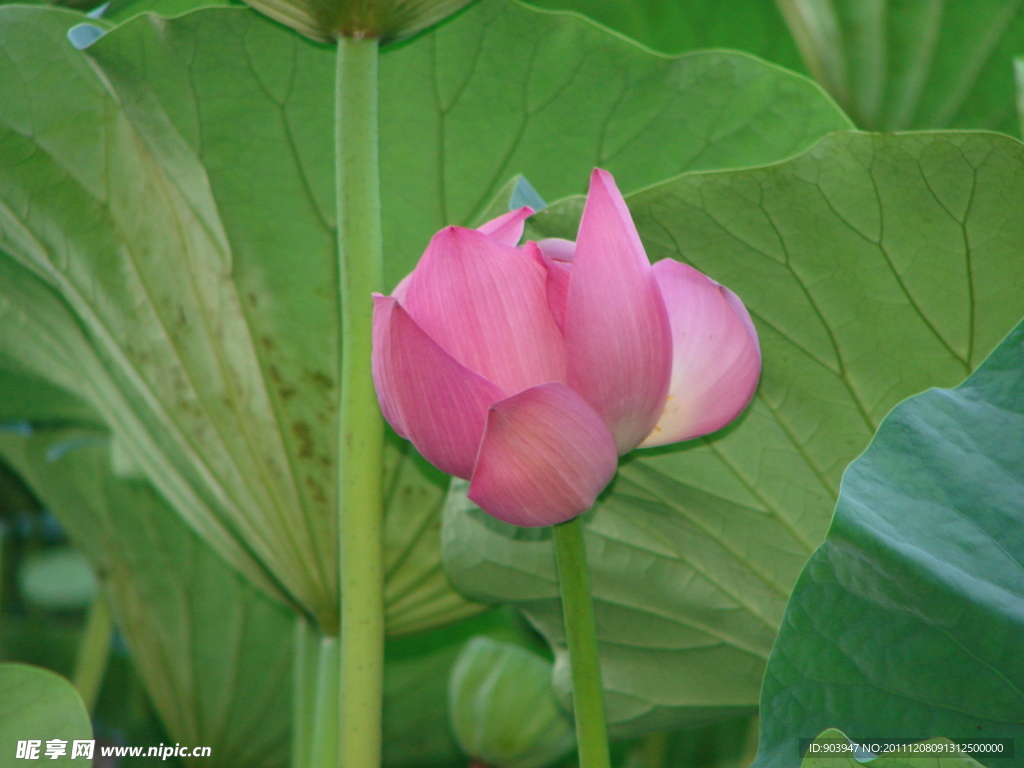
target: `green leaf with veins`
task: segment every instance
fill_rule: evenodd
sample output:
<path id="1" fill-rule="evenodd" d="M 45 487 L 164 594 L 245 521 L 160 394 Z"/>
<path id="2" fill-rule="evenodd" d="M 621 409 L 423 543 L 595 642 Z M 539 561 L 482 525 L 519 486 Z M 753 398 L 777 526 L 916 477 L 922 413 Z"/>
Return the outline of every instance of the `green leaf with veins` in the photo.
<path id="1" fill-rule="evenodd" d="M 832 527 L 798 580 L 767 668 L 762 703 L 764 713 L 759 766 L 788 766 L 797 736 L 832 724 L 853 735 L 915 738 L 942 733 L 954 739 L 1024 739 L 1024 660 L 1017 651 L 1024 626 L 1024 322 L 1020 323 L 960 387 L 926 391 L 900 404 L 886 417 L 868 448 L 846 471 Z M 1010 767 L 1024 765 L 1020 750 L 1011 757 L 991 752 L 974 753 L 980 760 Z"/>
<path id="2" fill-rule="evenodd" d="M 82 16 L 52 8 L 0 7 L 0 239 L 4 325 L 0 348 L 21 366 L 81 395 L 116 433 L 118 443 L 182 515 L 253 581 L 316 617 L 329 632 L 337 623 L 335 455 L 338 347 L 332 132 L 333 54 L 244 8 L 210 8 L 169 20 L 143 15 L 107 33 L 84 53 L 71 49 L 64 35 Z M 391 285 L 411 269 L 432 233 L 448 223 L 472 223 L 508 178 L 522 171 L 548 199 L 580 191 L 594 162 L 614 170 L 625 190 L 643 187 L 684 170 L 745 166 L 786 157 L 849 122 L 814 83 L 745 55 L 715 52 L 672 60 L 651 54 L 577 17 L 536 12 L 503 0 L 486 0 L 431 33 L 387 51 L 381 62 L 382 189 L 388 280 Z M 423 628 L 477 610 L 448 589 L 440 572 L 435 513 L 441 493 L 436 476 L 414 461 L 401 472 L 412 491 L 392 494 L 388 514 L 402 529 L 391 532 L 391 631 Z"/>
<path id="3" fill-rule="evenodd" d="M 929 386 L 954 384 L 979 363 L 1024 311 L 1024 145 L 994 133 L 942 133 L 893 136 L 843 133 L 831 135 L 797 158 L 767 168 L 687 175 L 626 197 L 651 261 L 667 257 L 683 260 L 736 291 L 751 312 L 761 340 L 764 368 L 757 396 L 740 420 L 718 434 L 680 445 L 635 452 L 623 460 L 617 478 L 585 521 L 610 721 L 620 735 L 673 727 L 752 710 L 757 704 L 762 676 L 793 585 L 810 553 L 824 538 L 845 466 L 867 445 L 882 418 L 896 402 Z M 443 532 L 445 564 L 455 584 L 475 599 L 512 602 L 525 612 L 557 650 L 556 685 L 569 690 L 553 555 L 547 532 L 513 528 L 491 519 L 454 491 L 449 500 Z M 533 219 L 533 236 L 574 236 L 581 200 L 556 203 Z"/>

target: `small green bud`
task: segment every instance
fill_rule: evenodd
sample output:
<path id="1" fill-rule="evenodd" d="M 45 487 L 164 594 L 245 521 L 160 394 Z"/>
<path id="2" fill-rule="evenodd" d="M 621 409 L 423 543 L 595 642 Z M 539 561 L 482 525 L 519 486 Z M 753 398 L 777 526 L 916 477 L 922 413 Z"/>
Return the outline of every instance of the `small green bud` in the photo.
<path id="1" fill-rule="evenodd" d="M 552 664 L 517 645 L 479 636 L 471 639 L 463 648 L 453 667 L 449 683 L 449 712 L 454 733 L 462 750 L 473 759 L 496 768 L 542 768 L 556 762 L 572 749 L 575 742 L 572 722 L 559 706 L 551 682 Z"/>
<path id="2" fill-rule="evenodd" d="M 376 38 L 383 43 L 411 36 L 455 13 L 472 0 L 245 0 L 255 9 L 316 41 L 332 42 L 339 37 Z"/>

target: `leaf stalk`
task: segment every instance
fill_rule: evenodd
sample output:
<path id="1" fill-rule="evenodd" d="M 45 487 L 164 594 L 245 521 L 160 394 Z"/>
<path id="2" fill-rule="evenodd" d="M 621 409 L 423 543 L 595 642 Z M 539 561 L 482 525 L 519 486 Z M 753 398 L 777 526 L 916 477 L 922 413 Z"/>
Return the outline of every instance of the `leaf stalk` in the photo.
<path id="1" fill-rule="evenodd" d="M 372 329 L 372 292 L 383 290 L 383 269 L 378 148 L 378 40 L 340 37 L 337 46 L 335 96 L 335 151 L 341 334 L 341 354 L 338 462 L 341 620 L 340 697 L 340 748 L 329 768 L 380 768 L 384 624 L 383 516 L 383 423 L 373 385 L 371 367 Z"/>
<path id="2" fill-rule="evenodd" d="M 290 768 L 312 768 L 313 747 L 315 743 L 315 725 L 317 713 L 317 704 L 319 637 L 311 623 L 304 616 L 297 616 L 294 637 L 292 736 Z"/>

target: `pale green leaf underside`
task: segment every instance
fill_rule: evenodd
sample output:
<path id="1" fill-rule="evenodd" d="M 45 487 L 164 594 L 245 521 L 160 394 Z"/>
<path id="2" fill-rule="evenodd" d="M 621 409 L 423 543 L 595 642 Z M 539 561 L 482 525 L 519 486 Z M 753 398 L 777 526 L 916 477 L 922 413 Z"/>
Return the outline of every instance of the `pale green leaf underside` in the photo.
<path id="1" fill-rule="evenodd" d="M 132 658 L 165 727 L 176 743 L 211 746 L 212 757 L 194 760 L 195 766 L 252 766 L 256 768 L 280 768 L 288 763 L 292 688 L 293 617 L 240 577 L 144 482 L 112 475 L 108 437 L 90 429 L 41 430 L 34 437 L 0 433 L 0 456 L 15 467 L 82 548 L 101 577 Z M 509 615 L 493 611 L 455 626 L 389 642 L 385 682 L 385 767 L 398 768 L 458 760 L 458 752 L 449 730 L 445 703 L 449 670 L 462 644 L 475 633 L 523 641 Z M 6 392 L 12 380 L 1 379 Z"/>
<path id="2" fill-rule="evenodd" d="M 1019 134 L 1015 112 L 1012 58 L 1024 49 L 1024 4 L 1019 0 L 916 0 L 910 3 L 893 0 L 815 0 L 808 2 L 777 0 L 788 19 L 810 71 L 840 102 L 859 126 L 874 130 L 900 130 L 912 128 L 984 128 Z"/>
<path id="3" fill-rule="evenodd" d="M 761 678 L 793 584 L 810 553 L 823 540 L 845 466 L 866 446 L 881 419 L 897 401 L 933 385 L 953 385 L 977 364 L 1024 312 L 1024 145 L 996 134 L 944 133 L 891 136 L 845 133 L 828 136 L 803 156 L 762 169 L 684 176 L 626 198 L 652 261 L 667 257 L 684 260 L 736 291 L 752 313 L 765 357 L 762 380 L 753 404 L 738 423 L 708 439 L 627 456 L 615 481 L 586 526 L 611 721 L 623 733 L 715 717 L 756 706 Z M 443 529 L 446 566 L 456 585 L 477 599 L 513 602 L 527 613 L 564 658 L 553 555 L 546 535 L 498 524 L 479 511 L 467 511 L 453 498 Z M 571 199 L 534 218 L 534 234 L 573 236 L 580 201 Z"/>
<path id="4" fill-rule="evenodd" d="M 788 766 L 795 736 L 833 724 L 851 734 L 911 737 L 944 734 L 952 738 L 1015 739 L 1018 747 L 1012 759 L 989 752 L 974 753 L 983 763 L 1012 767 L 1024 765 L 1019 746 L 1024 735 L 1024 660 L 1018 651 L 1024 630 L 1024 357 L 1024 326 L 1022 322 L 962 385 L 950 390 L 931 390 L 903 402 L 887 416 L 867 450 L 847 469 L 832 528 L 796 584 L 765 678 L 760 766 Z"/>
<path id="5" fill-rule="evenodd" d="M 749 52 L 793 70 L 800 70 L 802 65 L 796 46 L 775 3 L 762 0 L 731 0 L 727 5 L 715 0 L 593 0 L 526 0 L 530 5 L 547 9 L 573 11 L 584 15 L 657 51 L 676 54 L 692 50 L 716 48 L 733 49 Z"/>
<path id="6" fill-rule="evenodd" d="M 3 765 L 15 765 L 22 762 L 16 758 L 18 741 L 38 740 L 37 760 L 45 759 L 47 765 L 65 768 L 82 764 L 81 758 L 73 760 L 71 756 L 74 740 L 92 740 L 92 728 L 88 713 L 77 691 L 70 682 L 50 671 L 22 664 L 6 663 L 0 665 L 0 760 Z M 65 754 L 57 759 L 46 757 L 46 740 L 62 740 L 67 742 Z M 23 764 L 34 764 L 30 761 Z"/>
<path id="7" fill-rule="evenodd" d="M 269 600 L 232 569 L 180 519 L 146 482 L 116 478 L 111 471 L 109 439 L 101 433 L 78 430 L 47 431 L 29 438 L 0 434 L 0 455 L 19 471 L 46 507 L 56 514 L 75 542 L 82 548 L 99 574 L 136 667 L 161 718 L 175 742 L 211 747 L 211 757 L 195 760 L 195 765 L 277 768 L 286 764 L 289 744 L 292 618 L 285 609 Z M 78 445 L 51 461 L 51 447 L 74 440 Z"/>
<path id="8" fill-rule="evenodd" d="M 0 11 L 0 250 L 5 251 L 2 350 L 27 369 L 77 393 L 100 414 L 161 493 L 237 567 L 266 589 L 304 608 L 329 629 L 336 626 L 336 413 L 337 325 L 332 130 L 333 54 L 244 8 L 205 9 L 170 21 L 144 15 L 110 32 L 83 53 L 71 49 L 63 35 L 81 16 L 61 10 L 10 6 Z M 626 189 L 643 187 L 684 169 L 743 166 L 786 157 L 847 122 L 815 84 L 747 56 L 715 52 L 669 60 L 642 50 L 576 17 L 535 12 L 501 0 L 488 0 L 421 39 L 387 53 L 381 63 L 381 145 L 388 280 L 392 285 L 410 269 L 432 233 L 445 224 L 472 222 L 508 178 L 521 170 L 549 198 L 581 190 L 594 163 L 611 168 Z M 443 492 L 437 477 L 411 459 L 389 500 L 392 631 L 420 628 L 476 610 L 448 588 L 440 572 L 435 513 Z"/>

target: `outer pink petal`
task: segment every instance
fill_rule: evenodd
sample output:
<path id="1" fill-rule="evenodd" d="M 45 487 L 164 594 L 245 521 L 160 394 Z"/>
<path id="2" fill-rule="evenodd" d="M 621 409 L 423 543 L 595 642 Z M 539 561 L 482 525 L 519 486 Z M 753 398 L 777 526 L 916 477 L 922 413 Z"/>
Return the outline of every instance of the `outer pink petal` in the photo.
<path id="1" fill-rule="evenodd" d="M 598 414 L 575 392 L 565 384 L 551 383 L 529 389 L 492 405 L 468 494 L 469 498 L 494 517 L 516 525 L 528 527 L 553 525 L 575 517 L 590 508 L 598 495 L 613 478 L 617 463 L 615 441 Z"/>
<path id="2" fill-rule="evenodd" d="M 748 404 L 756 388 L 761 368 L 761 356 L 756 332 L 748 312 L 735 294 L 688 265 L 667 259 L 655 265 L 653 269 L 667 305 L 673 336 L 673 365 L 670 392 L 663 414 L 642 447 L 657 446 L 689 439 L 717 431 L 736 418 Z"/>
<path id="3" fill-rule="evenodd" d="M 468 479 L 471 474 L 485 426 L 489 407 L 504 395 L 496 385 L 459 364 L 421 329 L 394 298 L 375 295 L 373 354 L 372 358 L 374 379 L 382 412 L 397 432 L 411 441 L 425 458 L 444 472 Z"/>
<path id="4" fill-rule="evenodd" d="M 671 338 L 667 313 L 647 258 L 623 198 L 608 173 L 597 168 L 593 174 L 576 244 L 566 310 L 565 333 L 569 367 L 569 383 L 600 413 L 614 436 L 620 455 L 637 446 L 651 431 L 664 407 L 671 369 Z"/>
<path id="5" fill-rule="evenodd" d="M 501 244 L 513 247 L 517 246 L 522 238 L 524 230 L 525 220 L 535 213 L 533 208 L 524 206 L 491 220 L 476 230 L 487 235 Z"/>
<path id="6" fill-rule="evenodd" d="M 436 235 L 407 283 L 403 305 L 419 326 L 459 362 L 498 385 L 508 395 L 541 383 L 566 380 L 566 369 L 564 340 L 547 305 L 546 271 L 532 257 L 517 249 L 502 245 L 480 232 L 450 226 Z"/>

